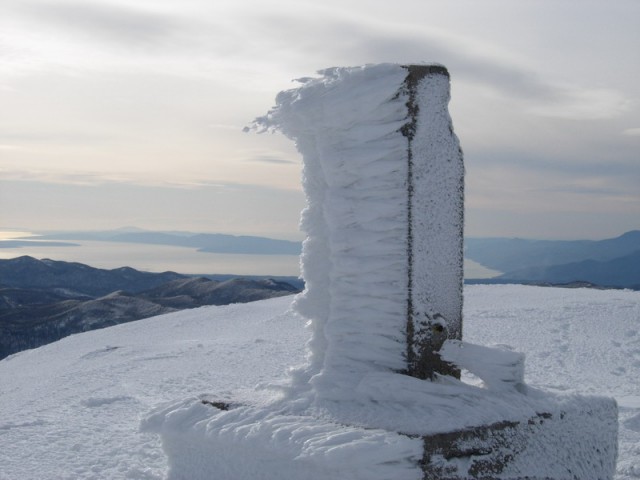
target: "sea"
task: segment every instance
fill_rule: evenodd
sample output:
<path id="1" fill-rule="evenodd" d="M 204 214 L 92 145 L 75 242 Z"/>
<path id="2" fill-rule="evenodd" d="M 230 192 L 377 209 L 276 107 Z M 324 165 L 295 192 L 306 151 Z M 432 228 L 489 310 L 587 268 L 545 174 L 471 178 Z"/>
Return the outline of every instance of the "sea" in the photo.
<path id="1" fill-rule="evenodd" d="M 48 259 L 83 263 L 97 268 L 112 269 L 127 266 L 143 271 L 156 272 L 172 271 L 183 274 L 224 274 L 242 276 L 300 276 L 300 267 L 299 256 L 295 255 L 225 254 L 203 252 L 187 247 L 132 243 L 93 241 L 64 241 L 75 245 L 69 246 L 55 246 L 47 245 L 39 241 L 28 232 L 0 231 L 0 259 L 8 259 L 26 255 L 40 259 Z M 465 278 L 490 278 L 501 274 L 465 258 Z M 18 238 L 30 240 L 23 247 L 3 247 L 2 242 Z"/>

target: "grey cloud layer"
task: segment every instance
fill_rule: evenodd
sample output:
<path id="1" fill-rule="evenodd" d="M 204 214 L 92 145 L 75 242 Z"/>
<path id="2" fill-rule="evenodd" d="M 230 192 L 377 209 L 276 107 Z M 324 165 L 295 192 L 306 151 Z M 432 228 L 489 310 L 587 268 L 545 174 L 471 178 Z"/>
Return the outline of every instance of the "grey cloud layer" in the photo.
<path id="1" fill-rule="evenodd" d="M 308 10 L 306 14 L 281 14 L 238 8 L 228 10 L 204 7 L 201 17 L 149 10 L 95 1 L 50 3 L 24 0 L 12 3 L 14 11 L 21 12 L 62 31 L 79 33 L 85 41 L 93 39 L 110 44 L 119 50 L 124 47 L 130 49 L 129 55 L 159 55 L 165 58 L 171 51 L 174 62 L 180 63 L 191 57 L 203 63 L 229 60 L 251 62 L 271 61 L 274 67 L 287 64 L 308 65 L 310 69 L 337 64 L 355 64 L 384 61 L 402 62 L 433 61 L 445 63 L 457 81 L 482 86 L 505 96 L 517 99 L 540 115 L 573 118 L 611 117 L 623 111 L 628 107 L 624 95 L 610 89 L 592 88 L 587 85 L 562 86 L 547 80 L 543 65 L 538 71 L 495 53 L 490 45 L 483 45 L 448 32 L 368 19 L 365 12 L 359 17 L 321 8 Z M 127 64 L 125 53 L 121 60 Z M 152 59 L 140 57 L 143 62 Z"/>
<path id="2" fill-rule="evenodd" d="M 143 10 L 106 3 L 92 2 L 70 2 L 48 3 L 22 2 L 20 10 L 28 14 L 33 18 L 51 24 L 55 24 L 58 28 L 74 30 L 92 37 L 104 38 L 109 41 L 130 46 L 134 44 L 154 45 L 163 43 L 165 39 L 171 35 L 184 29 L 182 24 L 170 16 L 149 12 Z"/>

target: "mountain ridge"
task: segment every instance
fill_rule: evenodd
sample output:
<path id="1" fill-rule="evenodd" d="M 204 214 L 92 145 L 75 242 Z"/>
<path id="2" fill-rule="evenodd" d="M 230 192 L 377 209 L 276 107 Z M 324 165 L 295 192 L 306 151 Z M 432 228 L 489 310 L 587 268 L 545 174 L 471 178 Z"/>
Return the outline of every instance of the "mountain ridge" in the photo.
<path id="1" fill-rule="evenodd" d="M 546 267 L 534 267 L 506 273 L 497 277 L 497 279 L 514 281 L 519 283 L 525 282 L 543 282 L 557 284 L 563 284 L 580 281 L 587 282 L 604 287 L 630 288 L 640 291 L 640 249 L 632 253 L 606 261 L 589 259 L 560 265 L 554 265 Z"/>
<path id="2" fill-rule="evenodd" d="M 280 280 L 268 279 L 235 278 L 220 280 L 182 275 L 172 272 L 156 273 L 140 272 L 128 266 L 106 271 L 75 262 L 63 262 L 24 256 L 9 260 L 0 260 L 0 359 L 18 351 L 43 345 L 72 334 L 106 327 L 167 313 L 208 305 L 223 305 L 233 303 L 243 303 L 298 293 L 300 289 Z"/>
<path id="3" fill-rule="evenodd" d="M 190 248 L 209 253 L 236 254 L 283 255 L 299 255 L 301 250 L 301 243 L 299 242 L 256 236 L 207 233 L 149 231 L 129 228 L 106 231 L 84 231 L 43 233 L 37 236 L 37 241 L 67 241 L 72 240 L 83 241 L 101 241 L 121 243 L 137 243 L 157 245 L 166 245 Z M 26 237 L 33 240 L 35 237 Z"/>
<path id="4" fill-rule="evenodd" d="M 110 270 L 96 268 L 77 262 L 67 262 L 48 259 L 38 260 L 30 256 L 22 256 L 11 259 L 0 259 L 0 285 L 9 287 L 22 288 L 43 288 L 47 289 L 60 288 L 69 289 L 78 293 L 93 296 L 105 295 L 116 290 L 126 290 L 135 293 L 152 288 L 168 281 L 183 277 L 184 276 L 174 272 L 165 272 L 159 273 L 143 272 L 127 267 L 122 267 Z"/>
<path id="5" fill-rule="evenodd" d="M 640 230 L 633 230 L 613 238 L 601 240 L 578 240 L 572 241 L 550 240 L 530 240 L 515 238 L 470 238 L 465 240 L 465 256 L 470 259 L 488 268 L 504 272 L 500 275 L 478 283 L 505 283 L 509 281 L 516 283 L 531 283 L 564 284 L 574 282 L 588 282 L 602 286 L 622 288 L 637 288 L 640 284 L 640 265 L 636 256 L 640 249 Z"/>

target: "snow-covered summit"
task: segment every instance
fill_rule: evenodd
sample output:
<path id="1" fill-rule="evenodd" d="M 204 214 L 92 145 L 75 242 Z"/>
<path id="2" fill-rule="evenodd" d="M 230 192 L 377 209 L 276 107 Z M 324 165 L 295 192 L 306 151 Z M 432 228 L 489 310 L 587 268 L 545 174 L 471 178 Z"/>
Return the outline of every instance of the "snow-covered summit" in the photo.
<path id="1" fill-rule="evenodd" d="M 287 366 L 304 363 L 304 344 L 310 334 L 301 318 L 290 311 L 290 299 L 284 298 L 247 304 L 189 310 L 72 336 L 41 348 L 25 351 L 0 361 L 0 480 L 64 479 L 111 480 L 137 479 L 158 480 L 166 478 L 168 467 L 157 436 L 139 432 L 139 420 L 151 409 L 180 398 L 210 393 L 231 399 L 256 398 L 255 386 L 278 383 Z M 617 480 L 640 479 L 640 341 L 640 293 L 628 291 L 507 286 L 469 286 L 465 288 L 465 335 L 468 341 L 484 345 L 501 345 L 525 353 L 529 361 L 525 379 L 528 385 L 567 394 L 614 395 L 620 407 Z M 266 401 L 278 392 L 257 389 Z"/>

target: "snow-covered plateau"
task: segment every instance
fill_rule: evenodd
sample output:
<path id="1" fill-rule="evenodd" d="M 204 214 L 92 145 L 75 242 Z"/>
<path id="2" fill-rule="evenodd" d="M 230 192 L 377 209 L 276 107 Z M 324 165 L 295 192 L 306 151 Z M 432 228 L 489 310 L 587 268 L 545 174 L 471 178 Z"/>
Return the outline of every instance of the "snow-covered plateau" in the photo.
<path id="1" fill-rule="evenodd" d="M 64 479 L 163 479 L 169 469 L 158 436 L 140 431 L 140 422 L 153 411 L 191 396 L 267 403 L 281 393 L 270 386 L 286 380 L 288 368 L 306 363 L 306 343 L 311 334 L 300 317 L 290 309 L 291 296 L 248 304 L 210 307 L 174 313 L 68 337 L 50 345 L 20 353 L 0 361 L 0 480 Z M 525 382 L 531 387 L 559 393 L 613 396 L 619 404 L 619 453 L 616 479 L 640 479 L 640 293 L 632 291 L 548 288 L 510 285 L 488 286 L 465 286 L 464 339 L 475 344 L 504 347 L 526 354 Z M 201 465 L 193 464 L 194 477 L 200 474 Z M 212 478 L 227 478 L 219 472 L 210 472 Z M 268 467 L 278 470 L 277 463 Z"/>

